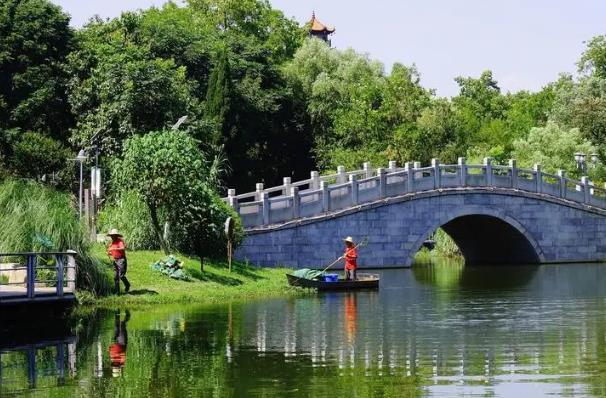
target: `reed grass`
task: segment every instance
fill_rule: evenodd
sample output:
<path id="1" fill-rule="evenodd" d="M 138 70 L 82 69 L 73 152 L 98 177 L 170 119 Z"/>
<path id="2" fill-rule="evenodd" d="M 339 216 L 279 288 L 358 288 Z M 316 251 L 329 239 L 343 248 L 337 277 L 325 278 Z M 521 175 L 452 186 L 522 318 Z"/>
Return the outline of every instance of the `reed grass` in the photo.
<path id="1" fill-rule="evenodd" d="M 440 227 L 436 232 L 434 236 L 435 244 L 435 249 L 438 254 L 445 257 L 454 258 L 462 258 L 462 254 L 459 248 L 451 237 L 443 230 Z"/>
<path id="2" fill-rule="evenodd" d="M 78 254 L 77 259 L 78 266 L 77 281 L 79 288 L 87 289 L 97 295 L 107 294 L 110 290 L 109 278 L 97 259 L 90 255 L 90 244 L 87 237 L 86 228 L 78 219 L 74 201 L 71 195 L 37 183 L 32 181 L 12 179 L 8 178 L 0 183 L 0 252 L 59 251 L 75 250 Z"/>

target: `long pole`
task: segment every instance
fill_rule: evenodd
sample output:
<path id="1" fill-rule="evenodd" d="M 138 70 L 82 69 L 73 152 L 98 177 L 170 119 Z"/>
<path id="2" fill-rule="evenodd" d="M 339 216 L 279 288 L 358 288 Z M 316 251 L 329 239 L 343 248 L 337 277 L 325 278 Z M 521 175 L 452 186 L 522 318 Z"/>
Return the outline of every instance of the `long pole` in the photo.
<path id="1" fill-rule="evenodd" d="M 82 204 L 83 194 L 83 163 L 84 162 L 80 161 L 80 171 L 79 190 L 79 216 L 81 219 L 82 215 L 82 210 L 83 202 Z"/>
<path id="2" fill-rule="evenodd" d="M 344 258 L 344 256 L 342 256 L 340 257 L 330 264 L 325 268 L 324 268 L 322 272 L 324 272 L 338 262 Z M 367 238 L 364 239 L 356 245 L 355 244 L 354 249 L 356 249 L 362 245 L 367 243 Z"/>

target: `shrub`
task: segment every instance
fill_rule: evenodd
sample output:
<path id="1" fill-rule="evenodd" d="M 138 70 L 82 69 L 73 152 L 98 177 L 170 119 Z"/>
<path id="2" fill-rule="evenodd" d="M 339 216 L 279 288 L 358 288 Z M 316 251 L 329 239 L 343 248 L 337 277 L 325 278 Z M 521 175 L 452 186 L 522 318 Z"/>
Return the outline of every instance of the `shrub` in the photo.
<path id="1" fill-rule="evenodd" d="M 159 249 L 159 243 L 150 220 L 149 210 L 139 195 L 133 191 L 126 191 L 121 194 L 100 212 L 98 220 L 98 227 L 100 231 L 107 231 L 113 228 L 117 228 L 125 237 L 128 247 L 133 250 Z"/>
<path id="2" fill-rule="evenodd" d="M 65 167 L 69 152 L 60 142 L 36 132 L 25 132 L 13 146 L 12 151 L 11 164 L 18 174 L 24 177 L 37 178 L 45 174 L 50 174 L 59 171 Z"/>
<path id="3" fill-rule="evenodd" d="M 171 246 L 184 253 L 199 256 L 202 270 L 204 258 L 222 257 L 226 255 L 227 241 L 224 231 L 224 224 L 227 218 L 231 217 L 235 220 L 234 237 L 234 247 L 238 247 L 243 238 L 243 229 L 238 214 L 215 193 L 206 187 L 190 197 L 190 202 L 183 205 L 184 211 L 172 215 L 171 220 L 174 220 L 170 237 Z"/>

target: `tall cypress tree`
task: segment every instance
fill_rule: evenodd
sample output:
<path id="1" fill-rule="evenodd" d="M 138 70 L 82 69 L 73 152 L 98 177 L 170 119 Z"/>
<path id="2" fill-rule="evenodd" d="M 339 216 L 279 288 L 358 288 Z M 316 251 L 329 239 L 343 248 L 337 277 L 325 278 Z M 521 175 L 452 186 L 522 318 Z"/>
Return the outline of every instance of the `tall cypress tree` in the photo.
<path id="1" fill-rule="evenodd" d="M 230 66 L 225 47 L 219 52 L 216 63 L 211 73 L 207 90 L 205 109 L 206 117 L 213 123 L 214 127 L 212 143 L 216 145 L 220 145 L 225 144 L 229 134 L 229 129 L 228 116 L 230 112 L 231 93 L 232 89 Z"/>

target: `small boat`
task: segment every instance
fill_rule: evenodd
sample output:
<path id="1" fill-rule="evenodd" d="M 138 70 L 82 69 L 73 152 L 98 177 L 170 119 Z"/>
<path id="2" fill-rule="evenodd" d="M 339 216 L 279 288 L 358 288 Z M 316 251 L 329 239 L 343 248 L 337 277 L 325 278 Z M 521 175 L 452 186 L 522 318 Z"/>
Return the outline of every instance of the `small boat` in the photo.
<path id="1" fill-rule="evenodd" d="M 290 274 L 286 274 L 289 285 L 294 286 L 308 288 L 313 288 L 324 291 L 331 290 L 343 290 L 366 289 L 379 289 L 379 274 L 364 274 L 362 273 L 357 275 L 357 280 L 354 281 L 342 279 L 341 278 L 333 282 L 328 282 L 303 278 L 300 278 Z"/>

